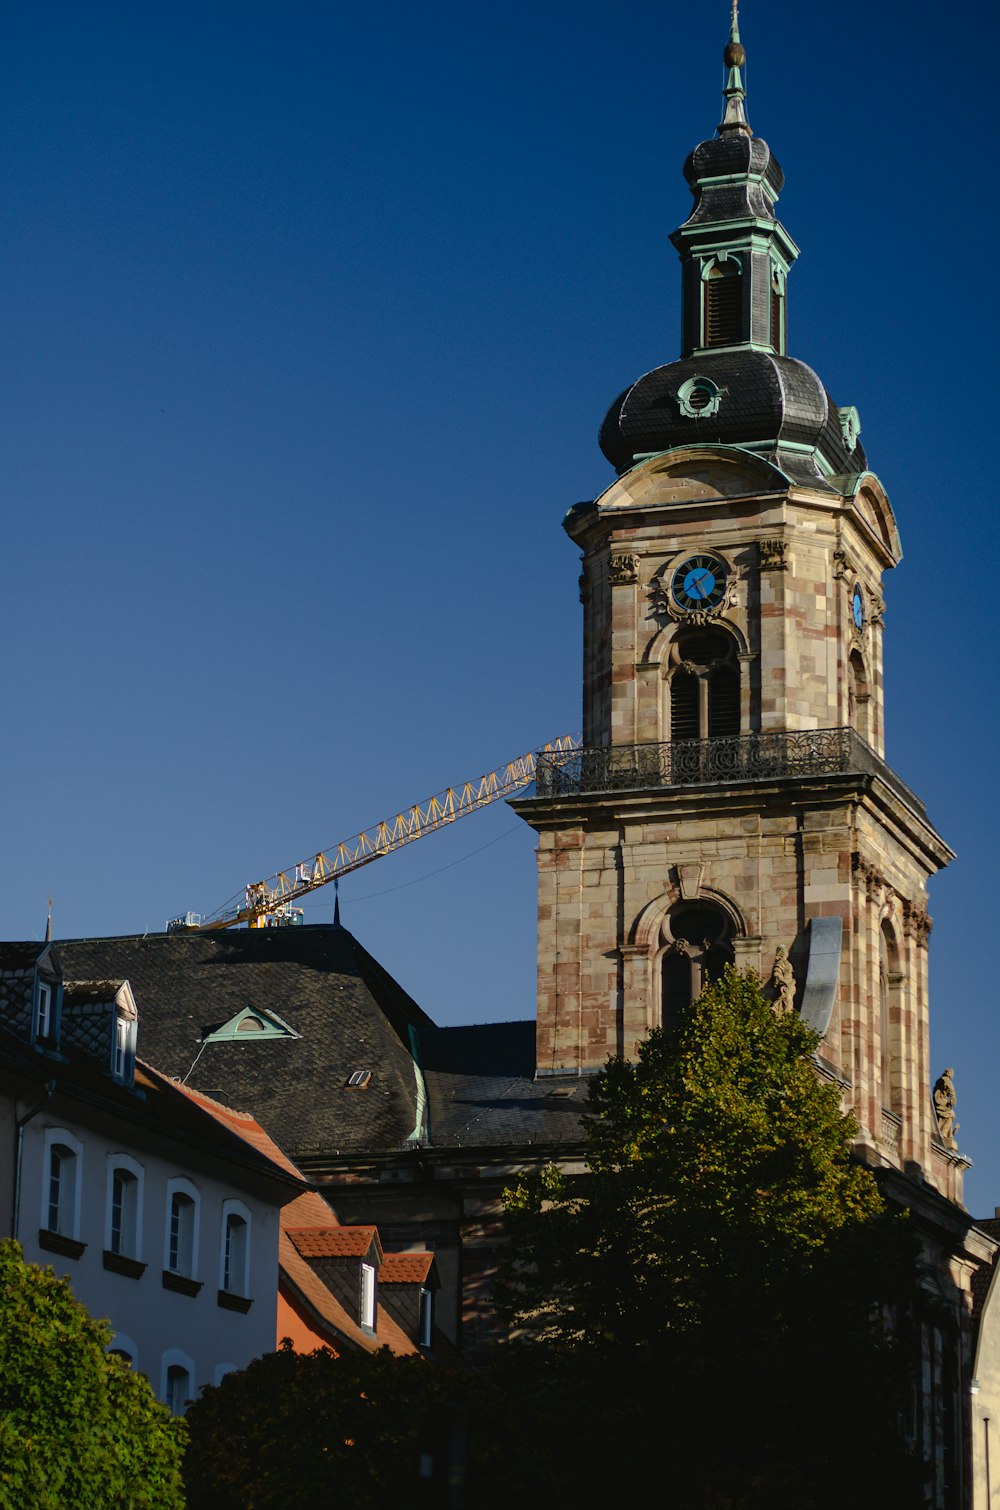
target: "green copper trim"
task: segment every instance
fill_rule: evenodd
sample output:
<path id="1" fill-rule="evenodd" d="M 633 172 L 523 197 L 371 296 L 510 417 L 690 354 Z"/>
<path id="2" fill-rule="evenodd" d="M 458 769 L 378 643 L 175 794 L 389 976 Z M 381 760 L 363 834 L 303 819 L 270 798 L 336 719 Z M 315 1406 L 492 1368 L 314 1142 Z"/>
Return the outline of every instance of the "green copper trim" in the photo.
<path id="1" fill-rule="evenodd" d="M 799 486 L 779 465 L 768 457 L 757 453 L 753 444 L 734 445 L 730 443 L 701 441 L 695 440 L 660 451 L 636 454 L 633 465 L 624 472 L 594 500 L 594 507 L 599 507 L 604 494 L 611 491 L 622 479 L 651 460 L 664 458 L 677 454 L 695 452 L 709 452 L 721 455 L 745 455 L 764 464 L 789 487 Z M 770 445 L 773 449 L 777 443 L 772 441 Z M 706 500 L 706 502 L 717 502 L 717 500 Z M 642 503 L 635 507 L 646 507 Z"/>
<path id="2" fill-rule="evenodd" d="M 249 1043 L 282 1038 L 299 1038 L 299 1034 L 277 1014 L 267 1009 L 256 1009 L 248 1006 L 219 1027 L 205 1036 L 203 1043 L 238 1042 Z"/>

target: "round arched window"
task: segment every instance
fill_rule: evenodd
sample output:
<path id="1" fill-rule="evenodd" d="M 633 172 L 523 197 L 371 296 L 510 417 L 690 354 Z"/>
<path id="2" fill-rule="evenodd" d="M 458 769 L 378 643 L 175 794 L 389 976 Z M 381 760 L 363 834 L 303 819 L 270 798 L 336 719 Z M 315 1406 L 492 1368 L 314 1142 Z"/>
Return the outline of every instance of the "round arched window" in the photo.
<path id="1" fill-rule="evenodd" d="M 662 1022 L 665 1029 L 675 1027 L 681 1015 L 707 984 L 722 977 L 727 965 L 734 962 L 733 935 L 735 930 L 731 916 L 722 906 L 709 901 L 700 900 L 677 903 L 667 915 L 662 928 L 663 950 L 661 960 Z"/>
<path id="2" fill-rule="evenodd" d="M 741 717 L 740 675 L 735 642 L 726 631 L 709 627 L 684 629 L 677 636 L 671 650 L 673 668 L 669 674 L 670 722 L 670 741 L 713 738 L 740 734 Z"/>

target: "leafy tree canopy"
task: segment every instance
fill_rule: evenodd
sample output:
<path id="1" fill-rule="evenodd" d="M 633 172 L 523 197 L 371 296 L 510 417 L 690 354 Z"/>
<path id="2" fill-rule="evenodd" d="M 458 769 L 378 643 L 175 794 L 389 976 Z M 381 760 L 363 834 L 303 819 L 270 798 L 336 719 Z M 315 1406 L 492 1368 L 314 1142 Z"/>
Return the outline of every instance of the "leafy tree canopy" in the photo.
<path id="1" fill-rule="evenodd" d="M 482 1376 L 436 1366 L 420 1358 L 396 1358 L 386 1348 L 373 1355 L 350 1353 L 338 1356 L 327 1348 L 299 1355 L 286 1340 L 279 1349 L 204 1391 L 189 1412 L 190 1444 L 185 1466 L 190 1510 L 314 1510 L 318 1506 L 350 1506 L 352 1510 L 380 1510 L 391 1504 L 445 1505 L 448 1480 L 455 1471 L 466 1480 L 465 1504 L 484 1510 L 531 1502 L 542 1484 L 539 1468 L 545 1454 L 531 1448 L 534 1422 Z"/>
<path id="2" fill-rule="evenodd" d="M 672 1032 L 653 1032 L 633 1063 L 613 1059 L 591 1084 L 586 1128 L 589 1175 L 573 1181 L 552 1170 L 507 1192 L 511 1242 L 501 1299 L 523 1345 L 512 1349 L 512 1372 L 592 1444 L 578 1489 L 584 1504 L 601 1496 L 637 1451 L 668 1460 L 669 1503 L 678 1507 L 816 1506 L 921 1503 L 919 1487 L 896 1428 L 907 1389 L 905 1319 L 916 1296 L 916 1252 L 907 1221 L 886 1213 L 874 1177 L 851 1158 L 852 1120 L 841 1112 L 839 1087 L 821 1075 L 814 1058 L 819 1039 L 795 1015 L 776 1012 L 753 975 L 732 971 L 705 991 Z"/>
<path id="3" fill-rule="evenodd" d="M 19 1244 L 0 1240 L 0 1505 L 38 1510 L 65 1510 L 69 1506 L 105 1510 L 181 1510 L 185 1502 L 180 1471 L 186 1427 L 156 1401 L 148 1382 L 121 1359 L 106 1352 L 112 1336 L 107 1323 L 94 1319 L 73 1295 L 70 1285 L 50 1270 L 24 1262 Z"/>

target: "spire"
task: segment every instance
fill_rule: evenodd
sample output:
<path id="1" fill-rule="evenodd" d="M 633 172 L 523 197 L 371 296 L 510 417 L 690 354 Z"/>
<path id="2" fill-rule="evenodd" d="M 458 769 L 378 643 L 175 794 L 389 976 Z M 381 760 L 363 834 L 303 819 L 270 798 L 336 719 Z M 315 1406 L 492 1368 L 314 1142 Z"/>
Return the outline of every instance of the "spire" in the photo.
<path id="1" fill-rule="evenodd" d="M 48 899 L 48 907 L 46 928 L 45 935 L 45 942 L 48 943 L 52 941 L 52 912 L 53 900 L 50 896 Z"/>
<path id="2" fill-rule="evenodd" d="M 335 895 L 335 901 L 333 923 L 333 927 L 341 927 L 339 895 L 339 879 L 335 877 L 334 881 Z"/>
<path id="3" fill-rule="evenodd" d="M 740 39 L 738 15 L 738 0 L 732 0 L 731 28 L 729 40 L 724 51 L 724 62 L 728 72 L 724 93 L 725 105 L 723 119 L 718 128 L 719 135 L 736 130 L 749 136 L 752 132 L 745 111 L 746 95 L 741 72 L 746 60 L 746 55 Z"/>

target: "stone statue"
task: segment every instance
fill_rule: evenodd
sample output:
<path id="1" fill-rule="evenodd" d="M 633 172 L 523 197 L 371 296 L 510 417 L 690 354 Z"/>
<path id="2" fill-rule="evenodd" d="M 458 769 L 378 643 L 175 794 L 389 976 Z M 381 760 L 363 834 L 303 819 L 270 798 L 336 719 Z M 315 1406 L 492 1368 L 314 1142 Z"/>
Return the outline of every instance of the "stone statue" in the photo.
<path id="1" fill-rule="evenodd" d="M 793 1010 L 796 985 L 794 973 L 784 946 L 777 945 L 770 983 L 775 989 L 775 1005 L 778 1010 L 788 1013 Z"/>
<path id="2" fill-rule="evenodd" d="M 935 1083 L 933 1094 L 934 1107 L 941 1137 L 947 1147 L 953 1149 L 957 1147 L 956 1137 L 960 1125 L 955 1118 L 956 1096 L 953 1078 L 954 1070 L 948 1067 Z"/>

